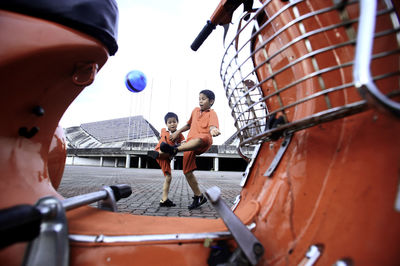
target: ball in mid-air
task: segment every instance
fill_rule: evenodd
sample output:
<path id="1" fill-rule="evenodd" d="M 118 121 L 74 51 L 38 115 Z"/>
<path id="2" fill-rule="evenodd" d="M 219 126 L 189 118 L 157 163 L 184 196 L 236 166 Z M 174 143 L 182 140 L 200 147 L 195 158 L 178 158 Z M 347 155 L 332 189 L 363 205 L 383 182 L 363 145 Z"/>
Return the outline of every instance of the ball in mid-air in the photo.
<path id="1" fill-rule="evenodd" d="M 138 70 L 133 70 L 128 73 L 125 78 L 125 84 L 128 89 L 130 91 L 135 93 L 140 92 L 145 89 L 145 88 L 147 84 L 147 79 L 144 73 Z"/>

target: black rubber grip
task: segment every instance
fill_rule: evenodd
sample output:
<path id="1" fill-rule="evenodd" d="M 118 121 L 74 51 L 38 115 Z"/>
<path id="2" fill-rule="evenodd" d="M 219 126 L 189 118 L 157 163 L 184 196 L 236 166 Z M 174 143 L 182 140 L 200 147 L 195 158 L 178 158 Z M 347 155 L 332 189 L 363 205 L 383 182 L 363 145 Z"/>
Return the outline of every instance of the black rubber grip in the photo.
<path id="1" fill-rule="evenodd" d="M 115 200 L 117 201 L 121 199 L 121 198 L 125 198 L 129 197 L 132 193 L 132 190 L 130 186 L 125 184 L 118 184 L 120 185 L 116 185 L 110 186 L 114 193 Z"/>
<path id="2" fill-rule="evenodd" d="M 193 51 L 197 51 L 198 49 L 203 43 L 211 33 L 216 27 L 214 24 L 213 25 L 209 19 L 206 24 L 198 35 L 194 41 L 191 46 L 191 48 Z"/>
<path id="3" fill-rule="evenodd" d="M 30 205 L 19 205 L 17 206 L 1 210 L 0 211 L 0 248 L 3 248 L 17 242 L 28 241 L 32 240 L 38 236 L 40 232 L 40 227 L 42 219 L 42 215 L 39 210 L 35 207 Z"/>

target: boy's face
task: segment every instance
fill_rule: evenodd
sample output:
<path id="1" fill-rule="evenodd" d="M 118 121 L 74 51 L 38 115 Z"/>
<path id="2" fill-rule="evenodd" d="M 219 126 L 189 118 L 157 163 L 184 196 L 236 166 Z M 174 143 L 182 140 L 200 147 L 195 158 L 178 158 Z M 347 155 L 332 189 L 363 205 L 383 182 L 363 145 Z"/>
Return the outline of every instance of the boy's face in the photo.
<path id="1" fill-rule="evenodd" d="M 199 105 L 202 111 L 204 111 L 210 109 L 212 105 L 214 102 L 214 100 L 210 100 L 205 94 L 201 93 L 199 95 Z"/>
<path id="2" fill-rule="evenodd" d="M 175 132 L 177 128 L 178 124 L 178 122 L 175 117 L 171 117 L 167 119 L 167 124 L 166 122 L 167 127 L 170 132 Z"/>

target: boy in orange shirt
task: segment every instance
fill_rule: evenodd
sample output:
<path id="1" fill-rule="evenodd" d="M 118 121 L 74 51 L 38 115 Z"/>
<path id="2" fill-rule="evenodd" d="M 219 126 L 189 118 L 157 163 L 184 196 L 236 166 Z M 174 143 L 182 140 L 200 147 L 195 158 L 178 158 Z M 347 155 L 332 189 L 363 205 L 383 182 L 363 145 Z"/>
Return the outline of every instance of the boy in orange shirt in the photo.
<path id="1" fill-rule="evenodd" d="M 178 117 L 175 113 L 168 112 L 164 118 L 168 131 L 162 127 L 160 140 L 156 147 L 154 151 L 148 151 L 147 155 L 152 158 L 156 160 L 165 176 L 165 180 L 163 185 L 163 189 L 162 198 L 160 202 L 160 207 L 172 207 L 177 206 L 172 201 L 168 199 L 169 188 L 172 180 L 170 162 L 171 164 L 171 156 L 167 153 L 163 153 L 160 149 L 160 144 L 164 141 L 170 145 L 174 147 L 178 145 L 186 138 L 181 134 L 177 135 L 176 139 L 172 140 L 170 138 L 170 134 L 176 132 L 177 127 L 179 122 Z"/>
<path id="2" fill-rule="evenodd" d="M 196 155 L 199 155 L 207 151 L 211 146 L 213 141 L 212 137 L 220 135 L 218 119 L 216 112 L 211 107 L 215 101 L 215 96 L 213 92 L 209 90 L 202 90 L 199 95 L 199 107 L 197 107 L 193 110 L 190 118 L 186 125 L 181 128 L 170 135 L 170 140 L 174 141 L 179 138 L 180 134 L 190 129 L 187 139 L 187 142 L 177 147 L 170 145 L 166 142 L 162 142 L 160 146 L 161 151 L 168 153 L 172 156 L 176 156 L 177 152 L 184 151 L 183 162 L 183 171 L 189 185 L 194 193 L 193 202 L 188 208 L 189 210 L 197 208 L 208 201 L 201 192 L 193 172 L 197 167 L 195 161 Z"/>

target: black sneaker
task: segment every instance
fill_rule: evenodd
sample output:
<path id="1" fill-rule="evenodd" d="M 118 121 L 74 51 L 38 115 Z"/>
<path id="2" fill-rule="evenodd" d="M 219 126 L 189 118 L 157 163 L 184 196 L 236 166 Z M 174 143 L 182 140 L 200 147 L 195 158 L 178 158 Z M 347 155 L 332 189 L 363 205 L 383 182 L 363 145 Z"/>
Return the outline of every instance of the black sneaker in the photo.
<path id="1" fill-rule="evenodd" d="M 159 152 L 155 151 L 148 151 L 147 154 L 147 156 L 153 158 L 155 160 L 158 158 L 159 154 Z"/>
<path id="2" fill-rule="evenodd" d="M 164 142 L 163 141 L 160 145 L 160 149 L 162 152 L 170 154 L 171 156 L 175 156 L 176 155 L 178 151 L 177 147 L 172 146 Z"/>
<path id="3" fill-rule="evenodd" d="M 188 208 L 190 210 L 200 207 L 202 205 L 207 202 L 207 198 L 202 194 L 201 196 L 195 196 L 191 198 L 193 198 L 193 202 L 192 203 Z"/>
<path id="4" fill-rule="evenodd" d="M 175 204 L 171 201 L 172 200 L 167 199 L 163 202 L 161 202 L 159 203 L 160 207 L 174 207 L 177 205 Z"/>

